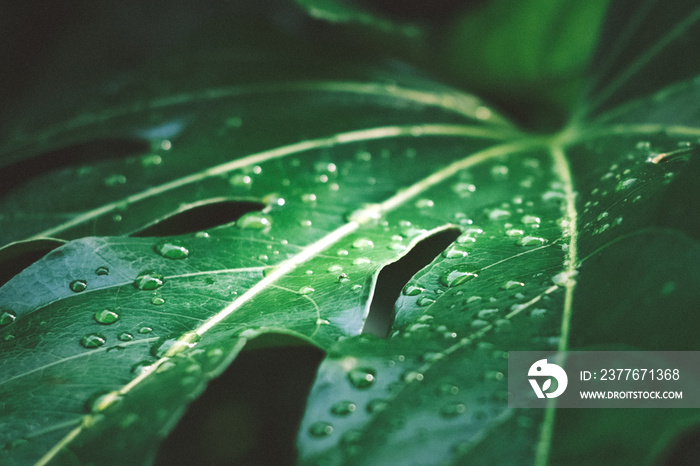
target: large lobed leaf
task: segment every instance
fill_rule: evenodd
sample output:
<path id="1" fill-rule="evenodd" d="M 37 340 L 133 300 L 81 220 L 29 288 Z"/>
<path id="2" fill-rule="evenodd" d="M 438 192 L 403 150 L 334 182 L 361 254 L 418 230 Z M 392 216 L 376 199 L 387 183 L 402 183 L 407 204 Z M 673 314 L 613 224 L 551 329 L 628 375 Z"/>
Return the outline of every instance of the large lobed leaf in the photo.
<path id="1" fill-rule="evenodd" d="M 267 343 L 282 346 L 301 340 L 326 350 L 298 434 L 299 462 L 313 464 L 602 462 L 634 464 L 666 447 L 657 440 L 696 420 L 695 413 L 639 411 L 629 415 L 646 428 L 631 433 L 613 410 L 571 414 L 564 410 L 526 411 L 507 408 L 506 351 L 624 346 L 638 349 L 697 350 L 698 225 L 686 219 L 695 211 L 696 143 L 699 137 L 694 68 L 665 73 L 668 62 L 697 63 L 673 52 L 678 41 L 696 39 L 698 9 L 690 4 L 665 22 L 648 21 L 662 7 L 651 2 L 632 13 L 616 3 L 604 29 L 591 80 L 591 92 L 566 130 L 548 137 L 524 134 L 476 98 L 413 77 L 407 71 L 381 72 L 363 66 L 337 66 L 335 63 L 280 78 L 264 69 L 294 69 L 293 61 L 314 54 L 292 46 L 261 71 L 259 83 L 249 84 L 250 69 L 232 76 L 222 73 L 221 87 L 174 81 L 172 93 L 153 94 L 151 81 L 57 114 L 57 124 L 47 125 L 29 112 L 19 118 L 5 151 L 0 260 L 8 268 L 27 255 L 48 253 L 0 287 L 0 463 L 147 463 L 192 400 L 249 344 L 265 334 Z M 453 230 L 455 241 L 409 280 L 395 304 L 395 318 L 387 339 L 361 334 L 374 294 L 378 273 L 436 232 Z M 580 441 L 580 432 L 596 428 L 602 435 Z"/>

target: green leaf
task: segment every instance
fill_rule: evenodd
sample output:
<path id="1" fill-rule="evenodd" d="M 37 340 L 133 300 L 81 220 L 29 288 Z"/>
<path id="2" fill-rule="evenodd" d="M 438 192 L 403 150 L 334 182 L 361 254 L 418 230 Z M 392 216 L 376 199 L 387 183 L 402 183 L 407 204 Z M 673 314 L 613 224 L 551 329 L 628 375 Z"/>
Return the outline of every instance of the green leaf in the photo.
<path id="1" fill-rule="evenodd" d="M 696 40 L 696 6 L 669 20 L 679 28 L 641 28 L 656 10 L 641 7 L 616 36 L 617 19 L 611 19 L 603 31 L 587 97 L 564 130 L 545 136 L 522 132 L 476 97 L 413 76 L 404 69 L 385 71 L 321 54 L 292 40 L 276 55 L 274 42 L 266 43 L 276 68 L 259 63 L 259 82 L 244 55 L 231 60 L 245 71 L 231 75 L 214 60 L 184 59 L 171 88 L 152 91 L 165 75 L 144 76 L 144 84 L 56 109 L 48 124 L 38 109 L 19 114 L 4 147 L 0 262 L 8 268 L 47 252 L 0 287 L 0 464 L 146 464 L 191 402 L 248 347 L 310 345 L 325 350 L 298 433 L 299 461 L 304 464 L 467 463 L 588 463 L 593 456 L 611 464 L 638 464 L 639 453 L 652 462 L 684 427 L 699 422 L 696 412 L 641 410 L 634 413 L 637 430 L 615 421 L 609 411 L 515 410 L 507 407 L 507 351 L 609 348 L 697 350 L 698 240 L 696 187 L 698 126 L 694 80 L 675 81 L 698 73 L 697 67 L 659 79 L 669 59 L 680 60 L 673 47 L 680 41 Z M 387 339 L 362 332 L 373 302 L 396 302 Z M 395 264 L 415 271 L 399 296 L 376 297 L 389 292 L 384 275 Z M 446 248 L 424 257 L 407 257 L 433 236 L 457 238 Z M 198 61 L 216 77 L 200 85 L 187 74 Z M 646 47 L 629 61 L 626 49 L 633 43 Z M 302 58 L 310 62 L 307 70 L 294 70 Z M 273 69 L 290 70 L 284 80 Z"/>

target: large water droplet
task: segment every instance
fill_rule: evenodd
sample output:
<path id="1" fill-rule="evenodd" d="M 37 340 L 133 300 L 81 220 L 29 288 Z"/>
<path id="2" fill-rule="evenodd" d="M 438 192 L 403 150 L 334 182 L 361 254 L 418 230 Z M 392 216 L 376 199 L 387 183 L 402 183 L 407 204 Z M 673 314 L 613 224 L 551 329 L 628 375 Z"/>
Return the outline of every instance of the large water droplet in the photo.
<path id="1" fill-rule="evenodd" d="M 346 401 L 339 401 L 331 406 L 331 413 L 335 415 L 342 416 L 346 416 L 354 412 L 357 408 L 354 402 Z"/>
<path id="2" fill-rule="evenodd" d="M 447 287 L 452 287 L 457 286 L 478 276 L 478 270 L 471 266 L 467 265 L 459 265 L 452 268 L 443 273 L 440 277 L 440 282 Z"/>
<path id="3" fill-rule="evenodd" d="M 359 389 L 366 389 L 370 387 L 375 383 L 376 377 L 376 372 L 374 369 L 365 367 L 359 367 L 349 371 L 347 377 L 351 384 L 355 387 Z"/>
<path id="4" fill-rule="evenodd" d="M 87 288 L 87 284 L 86 280 L 75 280 L 71 282 L 69 286 L 72 291 L 77 293 L 83 291 Z"/>
<path id="5" fill-rule="evenodd" d="M 321 438 L 329 436 L 333 433 L 333 427 L 331 424 L 321 421 L 320 421 L 311 425 L 309 429 L 309 433 L 314 437 Z"/>
<path id="6" fill-rule="evenodd" d="M 118 320 L 119 316 L 114 310 L 110 309 L 105 309 L 98 311 L 94 314 L 94 318 L 98 323 L 106 325 L 112 324 Z"/>
<path id="7" fill-rule="evenodd" d="M 105 266 L 100 266 L 95 270 L 95 274 L 98 276 L 104 276 L 109 275 L 109 268 Z"/>
<path id="8" fill-rule="evenodd" d="M 246 229 L 269 230 L 272 224 L 272 219 L 268 215 L 257 212 L 251 212 L 242 216 L 236 223 L 239 228 Z"/>
<path id="9" fill-rule="evenodd" d="M 91 349 L 97 348 L 105 344 L 106 340 L 104 336 L 97 334 L 88 334 L 83 337 L 80 341 L 81 345 L 86 348 Z"/>
<path id="10" fill-rule="evenodd" d="M 154 246 L 154 250 L 163 257 L 170 259 L 183 259 L 189 256 L 189 249 L 185 242 L 178 240 L 170 240 L 166 239 L 159 242 Z"/>
<path id="11" fill-rule="evenodd" d="M 0 312 L 0 327 L 3 327 L 8 325 L 14 322 L 16 318 L 16 313 L 10 310 L 3 310 L 1 311 Z"/>
<path id="12" fill-rule="evenodd" d="M 134 282 L 135 287 L 141 290 L 152 290 L 156 289 L 160 287 L 164 284 L 164 279 L 163 275 L 159 273 L 152 270 L 148 270 L 140 273 L 136 278 Z"/>

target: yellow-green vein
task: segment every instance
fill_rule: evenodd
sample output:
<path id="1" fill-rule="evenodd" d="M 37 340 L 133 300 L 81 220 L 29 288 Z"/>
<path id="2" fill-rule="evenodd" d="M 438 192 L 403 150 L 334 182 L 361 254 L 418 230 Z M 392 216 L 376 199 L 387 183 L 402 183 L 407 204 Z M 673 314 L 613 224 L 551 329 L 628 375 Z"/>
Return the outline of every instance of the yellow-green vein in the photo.
<path id="1" fill-rule="evenodd" d="M 572 278 L 575 273 L 578 261 L 577 256 L 578 241 L 577 212 L 575 203 L 576 199 L 570 167 L 566 156 L 560 144 L 555 141 L 551 144 L 550 149 L 554 164 L 554 169 L 557 175 L 563 183 L 565 192 L 565 217 L 563 225 L 564 234 L 569 236 L 569 240 L 564 272 L 567 279 L 564 284 L 565 293 L 558 351 L 563 352 L 567 350 L 568 344 L 574 290 L 576 283 Z M 535 466 L 541 466 L 547 465 L 551 448 L 555 415 L 556 403 L 555 399 L 550 399 L 546 409 L 539 440 L 536 449 Z"/>

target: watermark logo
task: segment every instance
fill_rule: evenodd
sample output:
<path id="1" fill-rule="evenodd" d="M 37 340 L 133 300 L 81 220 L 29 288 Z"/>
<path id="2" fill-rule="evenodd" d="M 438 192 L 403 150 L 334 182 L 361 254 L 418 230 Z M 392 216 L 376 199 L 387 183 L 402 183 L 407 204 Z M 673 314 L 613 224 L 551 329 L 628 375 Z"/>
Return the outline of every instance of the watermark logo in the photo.
<path id="1" fill-rule="evenodd" d="M 547 359 L 541 359 L 532 364 L 528 372 L 528 377 L 540 377 L 538 378 L 548 377 L 540 387 L 537 379 L 533 378 L 528 379 L 534 391 L 538 398 L 555 398 L 561 395 L 566 389 L 568 382 L 568 378 L 566 372 L 561 367 L 556 364 L 547 362 Z M 552 385 L 552 379 L 555 379 L 557 383 L 555 391 L 548 392 Z"/>

